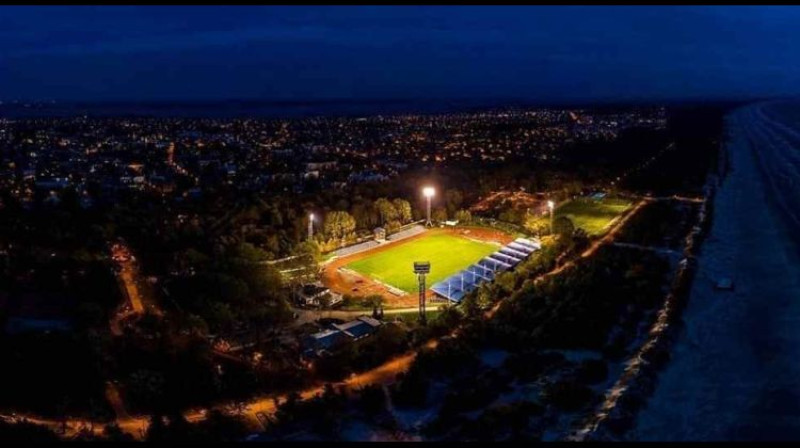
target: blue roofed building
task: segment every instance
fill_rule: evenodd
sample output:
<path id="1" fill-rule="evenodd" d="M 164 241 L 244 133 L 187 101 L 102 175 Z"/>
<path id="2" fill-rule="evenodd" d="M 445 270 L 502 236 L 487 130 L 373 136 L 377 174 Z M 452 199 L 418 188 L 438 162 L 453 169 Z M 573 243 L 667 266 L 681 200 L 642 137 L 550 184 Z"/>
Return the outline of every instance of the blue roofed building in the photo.
<path id="1" fill-rule="evenodd" d="M 381 322 L 370 317 L 362 316 L 355 320 L 340 324 L 335 324 L 332 326 L 354 340 L 359 339 L 374 333 L 381 324 Z"/>
<path id="2" fill-rule="evenodd" d="M 354 320 L 340 324 L 334 324 L 329 328 L 311 335 L 306 338 L 304 345 L 306 348 L 304 354 L 314 356 L 321 356 L 328 352 L 333 351 L 345 344 L 353 341 L 361 339 L 375 333 L 382 324 L 382 322 L 367 316 L 361 316 Z"/>

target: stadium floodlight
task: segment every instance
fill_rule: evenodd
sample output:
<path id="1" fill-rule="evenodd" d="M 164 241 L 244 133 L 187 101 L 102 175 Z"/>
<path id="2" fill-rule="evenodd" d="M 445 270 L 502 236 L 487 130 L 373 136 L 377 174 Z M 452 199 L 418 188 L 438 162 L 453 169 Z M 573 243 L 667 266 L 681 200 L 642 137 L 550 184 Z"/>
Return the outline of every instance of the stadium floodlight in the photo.
<path id="1" fill-rule="evenodd" d="M 555 204 L 552 200 L 548 200 L 547 205 L 549 209 L 550 213 L 550 231 L 551 235 L 553 233 L 554 213 L 554 208 Z"/>
<path id="2" fill-rule="evenodd" d="M 431 198 L 435 196 L 435 189 L 429 186 L 423 188 L 423 195 L 427 201 L 427 220 L 425 224 L 427 226 L 432 226 L 431 215 Z"/>
<path id="3" fill-rule="evenodd" d="M 426 262 L 414 262 L 414 272 L 417 276 L 418 280 L 419 298 L 419 320 L 422 325 L 426 325 L 426 313 L 425 309 L 426 305 L 426 275 L 430 273 L 431 266 L 430 262 L 424 261 Z"/>

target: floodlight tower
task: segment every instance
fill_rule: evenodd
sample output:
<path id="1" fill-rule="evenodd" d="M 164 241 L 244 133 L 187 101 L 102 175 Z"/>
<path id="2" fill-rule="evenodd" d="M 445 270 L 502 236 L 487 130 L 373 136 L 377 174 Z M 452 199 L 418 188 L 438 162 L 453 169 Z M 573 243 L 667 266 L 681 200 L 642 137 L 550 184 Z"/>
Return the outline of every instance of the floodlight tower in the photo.
<path id="1" fill-rule="evenodd" d="M 548 200 L 547 204 L 550 214 L 550 231 L 551 235 L 553 233 L 554 213 L 554 208 L 555 204 L 552 200 Z"/>
<path id="2" fill-rule="evenodd" d="M 315 218 L 314 214 L 310 212 L 309 216 L 308 225 L 308 240 L 311 241 L 313 237 L 313 225 Z"/>
<path id="3" fill-rule="evenodd" d="M 430 271 L 430 262 L 414 262 L 414 273 L 417 275 L 419 288 L 419 320 L 422 325 L 426 325 L 426 316 L 425 312 L 426 300 L 425 293 L 426 295 L 426 276 Z"/>
<path id="4" fill-rule="evenodd" d="M 435 189 L 432 187 L 424 187 L 423 190 L 423 194 L 426 198 L 427 202 L 427 220 L 425 224 L 427 226 L 432 226 L 431 215 L 431 199 L 435 194 Z"/>

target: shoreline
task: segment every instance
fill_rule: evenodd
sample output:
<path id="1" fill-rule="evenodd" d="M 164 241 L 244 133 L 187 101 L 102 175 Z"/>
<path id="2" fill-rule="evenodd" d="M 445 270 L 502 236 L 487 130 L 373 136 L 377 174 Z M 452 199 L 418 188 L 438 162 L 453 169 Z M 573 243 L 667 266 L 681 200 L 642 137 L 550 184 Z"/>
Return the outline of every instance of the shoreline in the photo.
<path id="1" fill-rule="evenodd" d="M 747 138 L 753 127 L 765 125 L 747 116 L 754 110 L 749 107 L 734 112 L 728 117 L 732 138 L 726 147 L 732 166 L 717 195 L 710 234 L 700 253 L 698 270 L 684 317 L 684 327 L 675 346 L 672 360 L 661 374 L 654 394 L 640 413 L 634 429 L 628 434 L 628 439 L 645 441 L 658 440 L 786 440 L 796 438 L 800 430 L 800 335 L 796 330 L 800 314 L 800 262 L 794 249 L 785 243 L 792 238 L 785 220 L 770 198 L 766 173 L 759 169 L 754 148 Z M 735 283 L 735 291 L 716 291 L 713 285 L 721 277 L 731 277 Z"/>

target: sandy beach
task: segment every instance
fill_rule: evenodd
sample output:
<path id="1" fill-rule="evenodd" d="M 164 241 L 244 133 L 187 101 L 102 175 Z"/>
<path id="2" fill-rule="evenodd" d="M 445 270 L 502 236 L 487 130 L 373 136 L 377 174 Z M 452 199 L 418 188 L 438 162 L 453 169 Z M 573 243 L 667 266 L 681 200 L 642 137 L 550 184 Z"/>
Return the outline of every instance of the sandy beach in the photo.
<path id="1" fill-rule="evenodd" d="M 800 259 L 793 233 L 798 233 L 792 219 L 783 209 L 798 199 L 790 189 L 775 183 L 775 179 L 784 179 L 798 167 L 792 164 L 800 148 L 779 136 L 788 136 L 792 123 L 776 123 L 775 114 L 764 114 L 771 104 L 741 108 L 729 115 L 727 125 L 731 139 L 727 146 L 731 167 L 717 194 L 711 231 L 699 257 L 699 269 L 684 316 L 685 327 L 675 348 L 672 360 L 660 376 L 656 391 L 639 415 L 636 426 L 627 436 L 633 440 L 778 440 L 797 439 L 800 434 Z M 732 278 L 735 287 L 734 291 L 719 291 L 714 288 L 716 281 L 725 277 Z"/>

